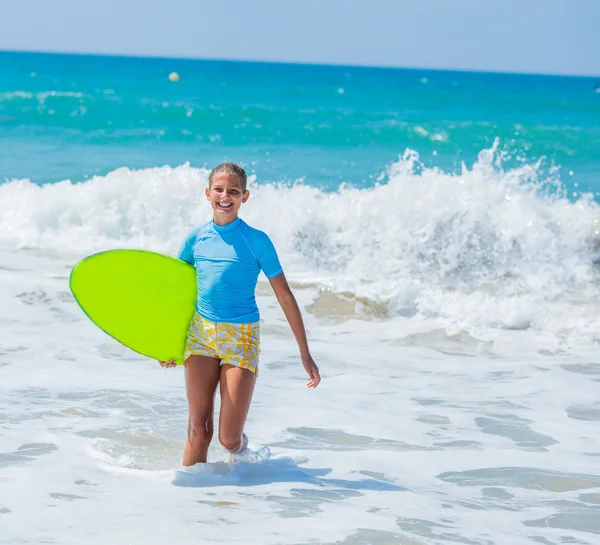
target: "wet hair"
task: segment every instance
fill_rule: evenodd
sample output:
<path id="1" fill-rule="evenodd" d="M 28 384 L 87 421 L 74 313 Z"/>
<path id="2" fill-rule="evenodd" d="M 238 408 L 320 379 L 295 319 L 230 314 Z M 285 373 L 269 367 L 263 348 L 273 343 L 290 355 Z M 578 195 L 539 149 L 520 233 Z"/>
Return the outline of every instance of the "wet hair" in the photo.
<path id="1" fill-rule="evenodd" d="M 221 173 L 226 173 L 231 174 L 237 176 L 240 182 L 243 192 L 245 192 L 247 185 L 247 175 L 244 169 L 240 166 L 235 163 L 231 162 L 225 162 L 220 164 L 211 171 L 209 176 L 208 183 L 209 189 L 212 185 L 212 182 L 215 175 Z"/>

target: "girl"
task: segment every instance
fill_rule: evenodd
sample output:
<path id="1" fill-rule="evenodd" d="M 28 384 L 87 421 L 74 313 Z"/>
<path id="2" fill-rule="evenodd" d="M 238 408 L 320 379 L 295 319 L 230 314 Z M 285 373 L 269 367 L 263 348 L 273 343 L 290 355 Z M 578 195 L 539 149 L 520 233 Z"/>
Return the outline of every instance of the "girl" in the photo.
<path id="1" fill-rule="evenodd" d="M 272 242 L 265 233 L 251 227 L 238 217 L 239 207 L 248 200 L 247 175 L 243 168 L 233 163 L 223 163 L 210 172 L 206 194 L 214 213 L 213 220 L 191 232 L 182 245 L 179 258 L 195 266 L 197 270 L 197 297 L 196 310 L 189 327 L 185 351 L 185 375 L 189 414 L 187 438 L 183 458 L 183 466 L 190 466 L 200 462 L 206 462 L 208 449 L 213 433 L 213 407 L 216 388 L 220 384 L 221 404 L 219 422 L 219 442 L 232 454 L 240 454 L 247 446 L 248 440 L 243 431 L 251 401 L 258 371 L 260 333 L 259 328 L 259 314 L 255 299 L 255 289 L 260 271 L 265 273 L 284 312 L 299 346 L 302 363 L 309 377 L 307 386 L 314 389 L 320 382 L 319 370 L 310 353 L 300 310 L 287 282 Z M 162 367 L 175 367 L 175 362 L 161 362 Z"/>

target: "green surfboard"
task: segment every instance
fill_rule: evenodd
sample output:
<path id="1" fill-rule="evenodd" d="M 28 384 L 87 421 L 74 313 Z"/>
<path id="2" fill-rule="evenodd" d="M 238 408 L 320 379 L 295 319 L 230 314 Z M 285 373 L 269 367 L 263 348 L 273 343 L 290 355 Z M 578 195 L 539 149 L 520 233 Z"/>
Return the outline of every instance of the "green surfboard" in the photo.
<path id="1" fill-rule="evenodd" d="M 71 272 L 69 284 L 75 299 L 88 318 L 107 334 L 131 349 L 145 356 L 162 361 L 174 360 L 179 364 L 183 363 L 184 352 L 187 330 L 194 311 L 196 299 L 196 272 L 194 267 L 182 261 L 166 255 L 144 250 L 113 250 L 95 254 L 85 258 L 75 265 Z"/>

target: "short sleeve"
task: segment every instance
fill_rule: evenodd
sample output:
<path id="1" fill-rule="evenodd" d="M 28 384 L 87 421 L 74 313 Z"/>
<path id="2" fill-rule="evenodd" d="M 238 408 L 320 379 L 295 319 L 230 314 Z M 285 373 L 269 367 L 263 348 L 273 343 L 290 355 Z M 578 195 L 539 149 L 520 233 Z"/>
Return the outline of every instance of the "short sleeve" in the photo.
<path id="1" fill-rule="evenodd" d="M 269 237 L 265 233 L 261 233 L 260 242 L 261 246 L 260 250 L 259 264 L 266 277 L 270 279 L 277 276 L 283 272 L 275 247 Z"/>
<path id="2" fill-rule="evenodd" d="M 194 258 L 193 251 L 195 238 L 195 232 L 191 232 L 186 238 L 183 242 L 179 250 L 178 254 L 178 258 L 194 266 Z"/>

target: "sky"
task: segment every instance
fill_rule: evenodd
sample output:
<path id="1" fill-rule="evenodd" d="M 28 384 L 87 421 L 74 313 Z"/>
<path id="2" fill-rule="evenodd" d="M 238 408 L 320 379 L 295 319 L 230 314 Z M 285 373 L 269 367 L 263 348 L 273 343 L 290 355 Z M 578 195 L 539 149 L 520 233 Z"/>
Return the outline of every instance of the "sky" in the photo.
<path id="1" fill-rule="evenodd" d="M 335 0 L 0 0 L 0 50 L 42 51 L 201 58 L 406 67 L 600 76 L 600 0 Z"/>

